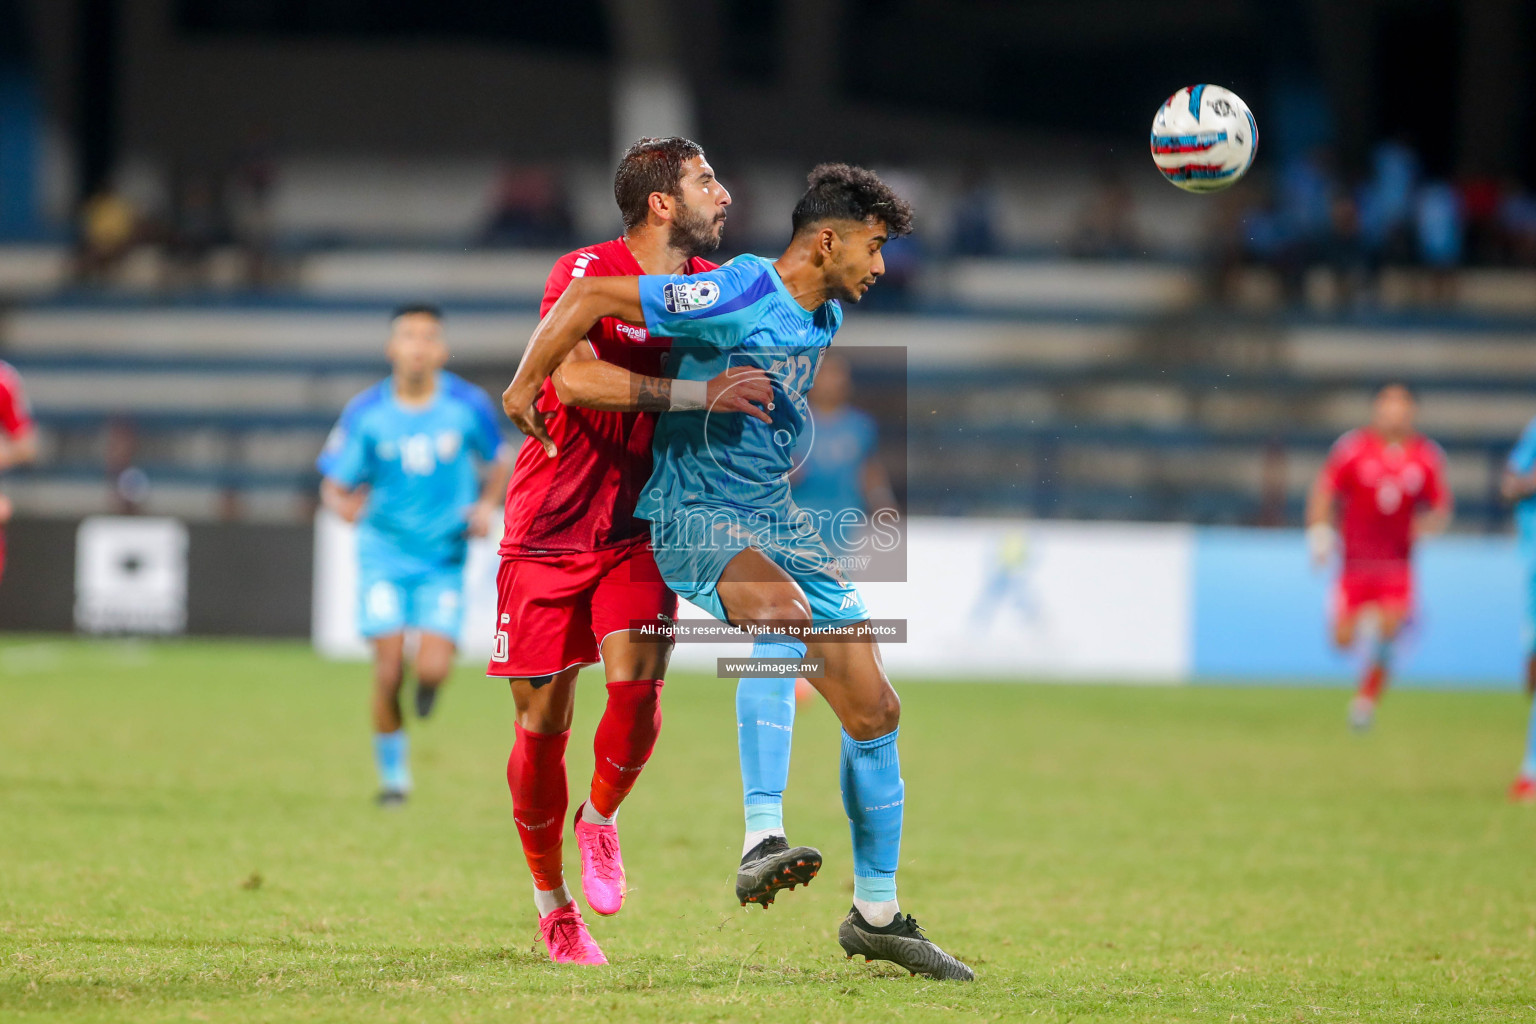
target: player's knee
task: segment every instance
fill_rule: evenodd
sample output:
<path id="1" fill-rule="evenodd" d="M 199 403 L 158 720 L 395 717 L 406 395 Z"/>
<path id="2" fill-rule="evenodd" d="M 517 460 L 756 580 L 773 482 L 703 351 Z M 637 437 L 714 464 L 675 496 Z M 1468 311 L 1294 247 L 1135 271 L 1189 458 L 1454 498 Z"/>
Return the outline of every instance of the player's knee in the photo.
<path id="1" fill-rule="evenodd" d="M 557 734 L 570 730 L 572 722 L 572 709 L 531 707 L 517 714 L 517 722 L 525 731 L 540 734 Z"/>
<path id="2" fill-rule="evenodd" d="M 452 657 L 433 657 L 435 658 L 419 659 L 416 666 L 416 675 L 419 683 L 424 686 L 433 687 L 441 685 L 451 673 L 452 665 Z"/>
<path id="3" fill-rule="evenodd" d="M 887 735 L 898 727 L 900 718 L 900 701 L 894 690 L 887 685 L 867 704 L 855 710 L 844 724 L 844 729 L 856 740 L 865 741 Z"/>
<path id="4" fill-rule="evenodd" d="M 378 689 L 391 692 L 399 689 L 403 683 L 404 667 L 403 658 L 395 655 L 382 655 L 375 659 L 375 684 Z"/>
<path id="5" fill-rule="evenodd" d="M 772 599 L 764 602 L 758 609 L 754 619 L 770 625 L 777 630 L 782 630 L 794 636 L 803 637 L 812 627 L 812 618 L 809 610 L 802 601 L 797 598 L 784 597 Z"/>

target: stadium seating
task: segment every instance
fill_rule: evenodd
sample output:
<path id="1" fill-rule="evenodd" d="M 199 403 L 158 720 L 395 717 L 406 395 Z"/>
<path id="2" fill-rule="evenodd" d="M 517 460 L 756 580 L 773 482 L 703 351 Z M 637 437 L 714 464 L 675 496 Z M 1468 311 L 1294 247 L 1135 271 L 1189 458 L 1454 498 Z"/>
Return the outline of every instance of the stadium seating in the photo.
<path id="1" fill-rule="evenodd" d="M 1200 305 L 1198 282 L 1178 265 L 969 260 L 945 264 L 902 311 L 853 310 L 841 339 L 856 365 L 857 400 L 881 419 L 893 475 L 913 512 L 1240 522 L 1295 522 L 1306 486 L 1333 437 L 1363 421 L 1372 388 L 1388 377 L 1406 377 L 1422 391 L 1422 427 L 1446 447 L 1465 526 L 1491 528 L 1503 520 L 1493 491 L 1502 455 L 1535 410 L 1536 365 L 1523 318 L 1467 312 L 1249 315 Z M 317 255 L 303 286 L 273 294 L 166 298 L 68 291 L 16 305 L 0 324 L 0 352 L 26 375 L 44 432 L 45 463 L 15 478 L 9 488 L 28 511 L 76 514 L 109 506 L 107 475 L 129 463 L 145 471 L 154 489 L 153 507 L 197 518 L 227 513 L 234 495 L 242 516 L 285 520 L 307 514 L 315 487 L 312 459 L 345 399 L 385 372 L 381 349 L 387 303 L 419 277 L 448 297 L 454 369 L 499 394 L 534 323 L 546 252 L 446 256 L 442 266 L 464 270 L 459 292 L 444 284 L 455 278 L 419 250 L 349 250 Z"/>

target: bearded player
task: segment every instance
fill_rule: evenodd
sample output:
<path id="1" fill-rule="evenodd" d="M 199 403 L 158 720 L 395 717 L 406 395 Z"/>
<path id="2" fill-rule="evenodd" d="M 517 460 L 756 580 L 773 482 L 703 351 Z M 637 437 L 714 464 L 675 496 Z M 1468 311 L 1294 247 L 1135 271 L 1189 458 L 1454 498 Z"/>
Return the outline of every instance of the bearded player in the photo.
<path id="1" fill-rule="evenodd" d="M 1350 724 L 1359 731 L 1369 728 L 1390 673 L 1394 645 L 1413 608 L 1412 550 L 1415 539 L 1443 532 L 1452 516 L 1452 495 L 1445 481 L 1445 455 L 1438 445 L 1414 431 L 1416 401 L 1408 385 L 1390 382 L 1375 395 L 1369 425 L 1343 435 L 1335 444 L 1310 493 L 1306 513 L 1308 542 L 1315 565 L 1326 564 L 1337 545 L 1342 547 L 1341 570 L 1334 596 L 1333 642 L 1342 650 L 1355 644 L 1362 618 L 1373 616 L 1375 623 L 1374 645 L 1349 711 Z"/>
<path id="2" fill-rule="evenodd" d="M 19 374 L 10 364 L 0 360 L 0 472 L 35 460 L 37 453 L 37 443 L 35 427 Z M 10 499 L 0 492 L 0 578 L 3 578 L 6 551 L 4 527 L 12 517 L 13 509 Z"/>
<path id="3" fill-rule="evenodd" d="M 705 274 L 591 279 L 573 284 L 538 327 L 502 403 L 516 424 L 535 438 L 546 436 L 535 400 L 545 380 L 602 317 L 617 317 L 693 344 L 674 349 L 668 362 L 679 378 L 703 381 L 733 365 L 757 367 L 774 379 L 768 422 L 704 410 L 672 411 L 661 417 L 656 430 L 656 465 L 636 510 L 650 522 L 657 566 L 670 587 L 722 620 L 755 631 L 754 657 L 798 673 L 806 653 L 824 661 L 826 675 L 815 682 L 842 724 L 841 784 L 853 841 L 854 903 L 838 932 L 845 953 L 886 960 L 938 979 L 972 980 L 972 971 L 927 938 L 911 916 L 900 914 L 895 882 L 904 812 L 904 791 L 897 746 L 900 703 L 883 671 L 877 645 L 859 627 L 869 615 L 856 590 L 843 578 L 809 516 L 791 501 L 788 477 L 795 442 L 810 424 L 805 400 L 821 357 L 843 319 L 839 300 L 858 301 L 885 271 L 880 250 L 888 239 L 910 231 L 911 207 L 870 171 L 833 163 L 815 168 L 794 211 L 790 244 L 776 262 L 748 255 Z M 833 626 L 849 626 L 848 635 L 820 632 Z"/>
<path id="4" fill-rule="evenodd" d="M 607 963 L 583 921 L 562 873 L 563 831 L 568 802 L 565 759 L 579 668 L 603 661 L 608 700 L 594 738 L 595 771 L 586 797 L 574 817 L 585 899 L 598 915 L 617 914 L 625 898 L 626 883 L 615 818 L 655 746 L 661 723 L 660 694 L 671 642 L 630 628 L 638 624 L 670 624 L 678 603 L 655 567 L 646 523 L 633 515 L 640 487 L 650 475 L 656 413 L 668 410 L 714 408 L 766 419 L 771 388 L 762 372 L 722 373 L 710 381 L 674 381 L 660 376 L 671 342 L 647 331 L 639 317 L 626 322 L 610 317 L 591 324 L 536 395 L 548 437 L 524 442 L 508 489 L 498 585 L 498 629 L 488 675 L 508 678 L 518 714 L 507 776 L 519 835 L 532 876 L 540 929 L 553 962 Z M 703 256 L 719 246 L 730 198 L 697 144 L 682 138 L 645 138 L 626 151 L 615 174 L 614 194 L 625 224 L 624 236 L 562 256 L 549 275 L 541 312 L 547 314 L 573 281 L 598 277 L 691 273 L 715 269 Z"/>

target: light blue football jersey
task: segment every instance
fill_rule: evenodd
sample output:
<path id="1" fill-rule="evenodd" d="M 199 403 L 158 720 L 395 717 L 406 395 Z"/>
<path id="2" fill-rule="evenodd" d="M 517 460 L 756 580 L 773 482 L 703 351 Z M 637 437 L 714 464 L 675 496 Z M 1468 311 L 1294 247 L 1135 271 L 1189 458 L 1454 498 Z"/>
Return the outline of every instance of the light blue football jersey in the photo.
<path id="1" fill-rule="evenodd" d="M 1515 519 L 1522 551 L 1528 560 L 1536 562 L 1536 494 L 1519 501 L 1515 507 Z M 1508 469 L 1517 474 L 1527 474 L 1536 468 L 1536 419 L 1533 419 L 1526 427 L 1510 455 L 1507 464 Z"/>
<path id="2" fill-rule="evenodd" d="M 436 392 L 429 405 L 413 409 L 396 401 L 392 377 L 360 393 L 347 405 L 316 463 L 320 473 L 350 489 L 367 483 L 371 491 L 358 525 L 358 556 L 361 565 L 386 574 L 404 575 L 463 563 L 467 552 L 466 513 L 480 495 L 480 464 L 495 459 L 504 441 L 497 413 L 485 391 L 446 371 L 439 374 Z"/>
<path id="3" fill-rule="evenodd" d="M 709 380 L 731 366 L 756 366 L 774 378 L 775 394 L 771 425 L 741 413 L 712 414 L 707 411 L 668 412 L 659 417 L 654 440 L 655 467 L 634 513 L 655 523 L 693 505 L 723 505 L 750 512 L 791 514 L 793 506 L 788 476 L 802 435 L 813 428 L 807 397 L 822 356 L 843 320 L 839 303 L 830 300 L 811 312 L 790 297 L 771 260 L 746 254 L 713 271 L 687 276 L 641 276 L 638 284 L 647 327 L 652 335 L 673 338 L 667 374 L 678 379 Z"/>
<path id="4" fill-rule="evenodd" d="M 817 516 L 818 523 L 825 536 L 826 524 L 845 511 L 851 510 L 861 514 L 868 512 L 863 491 L 863 470 L 866 463 L 875 453 L 878 437 L 874 419 L 859 410 L 846 406 L 836 412 L 816 414 L 814 433 L 803 436 L 797 452 L 798 467 L 792 482 L 795 504 Z"/>

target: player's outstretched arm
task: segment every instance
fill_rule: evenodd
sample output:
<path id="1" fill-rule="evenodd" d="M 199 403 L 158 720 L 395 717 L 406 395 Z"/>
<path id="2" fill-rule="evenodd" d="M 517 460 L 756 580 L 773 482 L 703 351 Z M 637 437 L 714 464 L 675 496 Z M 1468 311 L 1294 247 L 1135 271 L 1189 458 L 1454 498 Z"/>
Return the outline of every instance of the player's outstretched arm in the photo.
<path id="1" fill-rule="evenodd" d="M 642 375 L 597 358 L 588 344 L 578 344 L 551 375 L 558 398 L 567 405 L 610 411 L 665 411 L 703 409 L 719 412 L 741 412 L 771 424 L 772 419 L 763 409 L 772 407 L 773 389 L 771 378 L 758 367 L 732 367 L 709 381 L 682 381 Z"/>
<path id="2" fill-rule="evenodd" d="M 611 317 L 637 324 L 645 323 L 637 277 L 588 277 L 573 280 L 540 322 L 529 342 L 513 380 L 502 396 L 504 411 L 523 434 L 539 439 L 549 457 L 556 455 L 556 447 L 544 428 L 542 418 L 534 403 L 542 383 L 602 318 Z"/>
<path id="3" fill-rule="evenodd" d="M 1333 521 L 1335 490 L 1326 470 L 1320 473 L 1308 495 L 1305 514 L 1308 544 L 1314 564 L 1321 565 L 1331 556 L 1335 541 Z"/>

